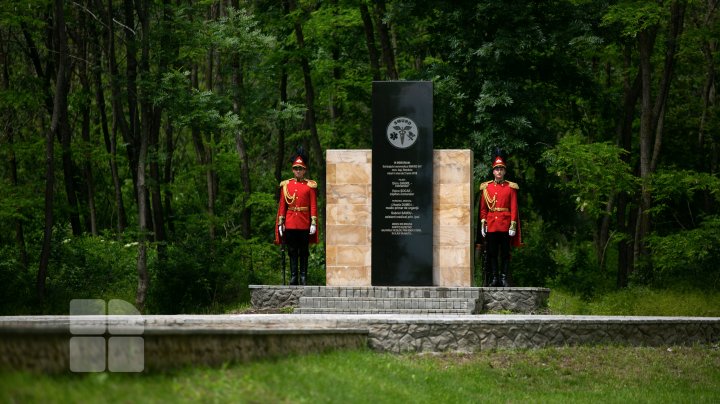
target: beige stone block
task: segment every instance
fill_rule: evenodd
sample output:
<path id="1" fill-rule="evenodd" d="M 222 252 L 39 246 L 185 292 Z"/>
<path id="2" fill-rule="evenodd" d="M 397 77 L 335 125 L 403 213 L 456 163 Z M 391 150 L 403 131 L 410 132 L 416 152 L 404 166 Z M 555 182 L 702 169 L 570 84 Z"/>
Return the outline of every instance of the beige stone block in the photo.
<path id="1" fill-rule="evenodd" d="M 469 225 L 471 218 L 471 213 L 469 210 L 468 206 L 454 205 L 441 205 L 437 206 L 434 206 L 433 213 L 433 221 L 434 225 L 456 225 L 458 226 L 467 225 L 469 232 L 471 226 Z"/>
<path id="2" fill-rule="evenodd" d="M 326 269 L 326 286 L 371 286 L 371 270 L 370 266 L 360 266 L 356 267 L 350 266 L 328 266 Z"/>
<path id="3" fill-rule="evenodd" d="M 371 266 L 371 253 L 369 245 L 354 245 L 352 246 L 338 246 L 335 251 L 335 255 L 336 257 L 334 265 L 355 267 L 356 266 Z"/>
<path id="4" fill-rule="evenodd" d="M 472 189 L 470 183 L 460 184 L 441 184 L 434 184 L 434 198 L 433 203 L 436 205 L 461 205 L 470 208 Z"/>
<path id="5" fill-rule="evenodd" d="M 468 184 L 472 179 L 472 152 L 465 150 L 436 150 L 434 153 L 434 179 L 435 183 L 459 183 Z"/>
<path id="6" fill-rule="evenodd" d="M 326 227 L 326 241 L 327 245 L 332 246 L 365 245 L 370 245 L 370 231 L 368 226 L 350 225 L 334 225 L 328 224 Z"/>
<path id="7" fill-rule="evenodd" d="M 326 209 L 327 223 L 342 225 L 358 225 L 371 226 L 371 217 L 368 205 L 347 205 L 327 204 Z"/>
<path id="8" fill-rule="evenodd" d="M 340 163 L 363 164 L 370 164 L 372 161 L 372 150 L 367 149 L 349 150 L 344 149 L 342 150 L 336 149 L 326 150 L 326 161 L 329 163 Z"/>
<path id="9" fill-rule="evenodd" d="M 333 245 L 327 245 L 326 243 L 325 252 L 325 260 L 326 268 L 328 268 L 332 266 L 337 266 L 337 251 L 338 247 Z"/>
<path id="10" fill-rule="evenodd" d="M 372 176 L 372 166 L 369 164 L 345 163 L 337 163 L 335 166 L 335 179 L 334 183 L 339 184 L 370 184 Z"/>
<path id="11" fill-rule="evenodd" d="M 371 203 L 370 186 L 369 184 L 335 184 L 328 187 L 326 194 L 327 204 L 350 205 L 368 205 L 368 210 Z"/>
<path id="12" fill-rule="evenodd" d="M 470 268 L 450 267 L 436 267 L 434 273 L 434 280 L 435 286 L 446 287 L 472 287 L 472 272 Z"/>
<path id="13" fill-rule="evenodd" d="M 330 186 L 336 182 L 335 180 L 336 164 L 327 162 L 326 165 L 326 187 L 330 189 Z"/>
<path id="14" fill-rule="evenodd" d="M 471 244 L 470 225 L 465 225 L 461 226 L 455 225 L 436 225 L 434 227 L 433 242 L 435 246 L 467 246 L 469 249 Z"/>
<path id="15" fill-rule="evenodd" d="M 434 266 L 443 267 L 465 267 L 469 268 L 472 264 L 471 250 L 469 246 L 465 247 L 461 246 L 459 247 L 443 246 L 444 247 L 434 249 L 433 259 L 434 257 Z"/>

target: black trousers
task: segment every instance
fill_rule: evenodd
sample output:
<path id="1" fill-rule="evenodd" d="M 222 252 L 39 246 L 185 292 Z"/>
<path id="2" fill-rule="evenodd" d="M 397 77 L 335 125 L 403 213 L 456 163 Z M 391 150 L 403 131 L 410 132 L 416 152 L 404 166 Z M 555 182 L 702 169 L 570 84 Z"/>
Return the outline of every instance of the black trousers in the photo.
<path id="1" fill-rule="evenodd" d="M 285 234 L 285 241 L 288 248 L 288 254 L 291 258 L 304 257 L 309 257 L 309 230 L 286 229 Z"/>
<path id="2" fill-rule="evenodd" d="M 285 239 L 289 256 L 291 277 L 290 285 L 305 285 L 307 280 L 307 275 L 309 251 L 309 230 L 291 230 L 286 230 Z"/>
<path id="3" fill-rule="evenodd" d="M 508 232 L 491 232 L 486 234 L 487 252 L 490 269 L 492 276 L 498 275 L 499 263 L 500 258 L 503 264 L 503 273 L 508 270 L 510 258 L 510 237 Z M 509 275 L 506 272 L 505 275 Z"/>

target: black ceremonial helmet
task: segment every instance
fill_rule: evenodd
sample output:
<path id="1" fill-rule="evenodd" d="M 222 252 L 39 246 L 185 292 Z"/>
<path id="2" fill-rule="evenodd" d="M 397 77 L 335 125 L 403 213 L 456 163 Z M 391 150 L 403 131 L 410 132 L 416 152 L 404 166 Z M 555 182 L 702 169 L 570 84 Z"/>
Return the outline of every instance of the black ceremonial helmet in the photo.
<path id="1" fill-rule="evenodd" d="M 297 148 L 295 153 L 291 157 L 291 161 L 292 167 L 301 167 L 307 170 L 309 165 L 309 160 L 306 153 L 305 153 L 303 148 L 301 146 Z"/>

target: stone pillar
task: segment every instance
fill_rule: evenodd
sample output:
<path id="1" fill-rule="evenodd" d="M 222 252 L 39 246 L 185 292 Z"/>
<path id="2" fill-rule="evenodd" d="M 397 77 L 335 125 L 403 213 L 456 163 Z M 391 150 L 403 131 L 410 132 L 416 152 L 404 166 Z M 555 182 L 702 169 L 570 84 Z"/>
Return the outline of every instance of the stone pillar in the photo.
<path id="1" fill-rule="evenodd" d="M 326 286 L 371 286 L 371 230 L 372 150 L 327 150 L 326 157 Z"/>
<path id="2" fill-rule="evenodd" d="M 435 150 L 433 159 L 434 167 L 434 188 L 433 197 L 434 201 L 433 252 L 434 259 L 433 272 L 433 286 L 452 287 L 472 287 L 473 271 L 473 253 L 474 249 L 472 229 L 473 217 L 473 154 L 471 150 Z"/>
<path id="3" fill-rule="evenodd" d="M 326 286 L 371 286 L 371 230 L 372 150 L 327 150 L 326 157 L 327 166 L 326 187 Z M 473 154 L 471 150 L 435 150 L 433 160 L 434 179 L 433 204 L 433 286 L 450 287 L 472 287 L 473 249 L 472 224 L 473 220 L 472 179 Z"/>

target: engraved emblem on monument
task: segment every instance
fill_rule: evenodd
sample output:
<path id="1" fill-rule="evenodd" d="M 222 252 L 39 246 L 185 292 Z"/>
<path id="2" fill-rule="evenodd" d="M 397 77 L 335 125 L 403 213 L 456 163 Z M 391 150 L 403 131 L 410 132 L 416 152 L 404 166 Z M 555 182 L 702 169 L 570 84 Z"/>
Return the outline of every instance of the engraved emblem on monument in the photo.
<path id="1" fill-rule="evenodd" d="M 418 133 L 417 125 L 415 123 L 412 119 L 405 117 L 397 117 L 389 123 L 386 129 L 387 138 L 391 145 L 400 149 L 404 149 L 413 145 L 417 139 Z"/>

